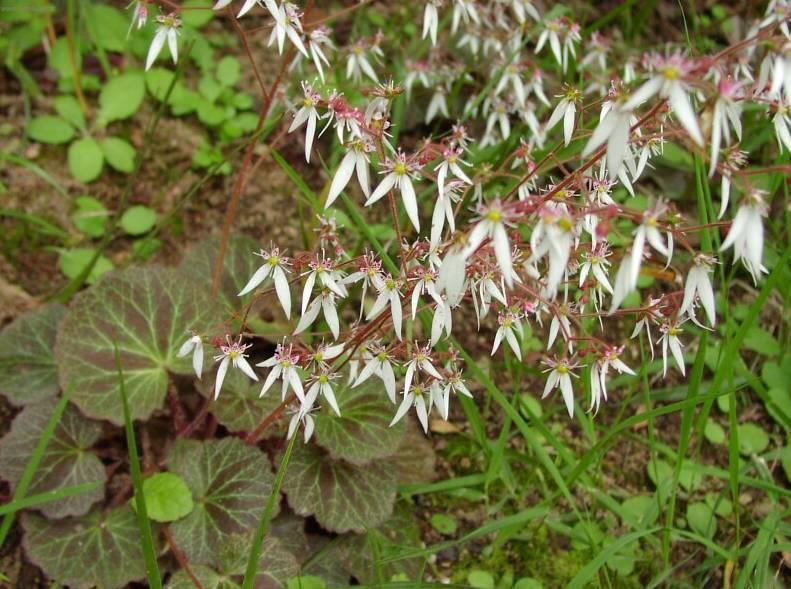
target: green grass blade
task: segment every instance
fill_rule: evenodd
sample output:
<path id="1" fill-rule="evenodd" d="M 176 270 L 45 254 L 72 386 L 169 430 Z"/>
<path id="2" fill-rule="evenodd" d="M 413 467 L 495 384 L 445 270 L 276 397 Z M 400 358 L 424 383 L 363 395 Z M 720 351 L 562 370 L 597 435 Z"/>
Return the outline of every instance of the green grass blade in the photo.
<path id="1" fill-rule="evenodd" d="M 635 542 L 641 538 L 655 533 L 662 528 L 656 527 L 650 529 L 634 532 L 624 535 L 597 554 L 598 555 L 585 565 L 567 586 L 567 589 L 583 589 L 591 586 L 591 581 L 603 565 L 612 557 L 625 547 Z"/>
<path id="2" fill-rule="evenodd" d="M 295 443 L 299 435 L 295 432 L 288 445 L 278 468 L 274 485 L 271 493 L 268 499 L 254 537 L 248 557 L 242 589 L 253 589 L 254 583 L 256 576 L 264 539 L 270 523 L 274 509 L 278 502 L 280 497 L 280 491 Z"/>
<path id="3" fill-rule="evenodd" d="M 669 564 L 671 536 L 680 475 L 686 457 L 693 424 L 693 416 L 695 405 L 689 405 L 682 412 L 681 428 L 673 477 L 673 483 L 669 505 L 667 511 L 663 544 L 663 558 L 666 568 Z M 708 341 L 708 332 L 704 330 L 699 341 L 698 351 L 691 373 L 687 399 L 695 399 L 698 395 L 703 372 L 706 348 Z"/>
<path id="4" fill-rule="evenodd" d="M 21 510 L 31 508 L 57 500 L 88 492 L 102 486 L 103 483 L 97 482 L 91 482 L 78 485 L 65 487 L 55 491 L 51 491 L 25 497 L 19 499 L 15 499 L 10 502 L 0 506 L 0 516 L 16 513 Z"/>
<path id="5" fill-rule="evenodd" d="M 37 444 L 27 464 L 14 493 L 12 501 L 9 505 L 24 498 L 50 440 L 68 403 L 72 388 L 68 388 L 64 393 L 56 406 L 52 415 L 47 423 Z M 2 546 L 10 530 L 14 520 L 15 510 L 5 515 L 0 526 L 0 546 Z"/>
<path id="6" fill-rule="evenodd" d="M 138 524 L 142 538 L 142 545 L 149 585 L 153 589 L 162 589 L 162 584 L 157 562 L 157 558 L 143 491 L 143 481 L 133 425 L 130 415 L 119 351 L 114 343 L 115 362 L 118 375 L 119 393 L 121 397 L 132 481 L 134 489 L 134 499 Z"/>
<path id="7" fill-rule="evenodd" d="M 315 194 L 299 174 L 283 157 L 276 149 L 272 148 L 270 150 L 272 157 L 299 189 L 301 193 L 315 214 L 321 214 L 324 208 Z"/>

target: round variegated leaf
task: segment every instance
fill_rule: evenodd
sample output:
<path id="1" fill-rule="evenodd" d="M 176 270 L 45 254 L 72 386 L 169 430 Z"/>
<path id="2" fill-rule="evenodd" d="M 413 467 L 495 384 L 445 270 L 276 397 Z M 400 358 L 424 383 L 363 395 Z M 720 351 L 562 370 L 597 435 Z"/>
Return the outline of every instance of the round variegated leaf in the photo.
<path id="1" fill-rule="evenodd" d="M 58 326 L 65 313 L 65 306 L 52 302 L 39 309 L 24 314 L 0 333 L 0 392 L 7 397 L 12 404 L 19 406 L 55 396 L 59 389 L 56 366 L 52 351 L 54 346 Z"/>
<path id="2" fill-rule="evenodd" d="M 338 542 L 339 555 L 345 569 L 362 584 L 375 584 L 377 580 L 377 570 L 374 559 L 386 561 L 388 556 L 399 556 L 408 548 L 416 549 L 421 547 L 420 529 L 413 513 L 413 509 L 405 503 L 400 503 L 389 518 L 382 524 L 365 535 L 347 535 Z M 417 578 L 424 560 L 418 558 L 396 560 L 382 564 L 380 571 L 384 579 L 391 579 L 394 575 L 401 574 L 410 579 Z M 372 550 L 372 540 L 377 543 L 377 555 Z"/>
<path id="3" fill-rule="evenodd" d="M 103 512 L 97 509 L 84 516 L 53 521 L 32 513 L 23 514 L 22 522 L 25 533 L 24 545 L 28 558 L 40 568 L 52 580 L 75 589 L 113 589 L 125 586 L 130 582 L 143 579 L 146 574 L 141 538 L 135 513 L 128 504 L 108 512 Z"/>
<path id="4" fill-rule="evenodd" d="M 209 410 L 223 426 L 232 432 L 249 432 L 253 430 L 281 404 L 281 398 L 279 394 L 269 394 L 260 399 L 259 395 L 262 387 L 262 382 L 253 381 L 238 370 L 230 370 L 225 378 L 220 396 L 217 400 L 213 400 L 214 390 L 214 382 L 205 378 L 199 388 L 203 395 L 212 398 L 209 406 Z"/>
<path id="5" fill-rule="evenodd" d="M 272 491 L 274 478 L 267 458 L 259 449 L 245 444 L 236 437 L 201 442 L 193 440 L 179 440 L 168 453 L 168 467 L 185 481 L 193 496 L 194 508 L 190 514 L 172 524 L 171 529 L 174 541 L 191 562 L 216 566 L 220 550 L 232 534 L 247 533 L 255 528 L 267 498 Z"/>
<path id="6" fill-rule="evenodd" d="M 100 434 L 100 425 L 85 418 L 71 405 L 67 405 L 48 443 L 27 493 L 29 495 L 59 490 L 65 487 L 98 482 L 96 489 L 41 504 L 38 508 L 46 515 L 52 518 L 83 515 L 88 512 L 91 506 L 104 497 L 104 487 L 107 477 L 103 464 L 90 450 Z M 21 478 L 28 462 L 55 408 L 50 400 L 26 406 L 14 419 L 10 431 L 0 442 L 0 473 L 15 487 Z"/>
<path id="7" fill-rule="evenodd" d="M 436 478 L 436 457 L 432 445 L 414 420 L 405 420 L 408 424 L 405 434 L 401 439 L 398 449 L 388 460 L 396 466 L 398 473 L 398 482 L 402 485 L 406 484 L 430 482 Z"/>
<path id="8" fill-rule="evenodd" d="M 62 384 L 74 386 L 72 400 L 87 415 L 108 420 L 120 426 L 123 422 L 114 349 L 114 343 L 118 347 L 132 419 L 145 419 L 162 406 L 166 392 L 169 372 L 188 375 L 192 370 L 190 357 L 177 358 L 178 350 L 192 330 L 203 332 L 214 327 L 219 321 L 218 307 L 211 302 L 206 289 L 188 276 L 174 269 L 154 266 L 146 268 L 133 268 L 104 275 L 98 283 L 75 297 L 60 327 L 55 352 Z"/>
<path id="9" fill-rule="evenodd" d="M 220 292 L 224 304 L 237 309 L 248 302 L 253 293 L 241 297 L 238 296 L 253 274 L 263 263 L 263 259 L 253 254 L 261 249 L 254 240 L 242 235 L 234 234 L 229 240 L 224 259 L 224 266 L 220 284 Z M 179 266 L 182 271 L 203 278 L 206 289 L 211 287 L 214 266 L 216 262 L 220 247 L 220 238 L 216 235 L 202 241 L 187 251 Z"/>
<path id="10" fill-rule="evenodd" d="M 361 533 L 369 528 L 375 527 L 387 519 L 392 512 L 397 486 L 396 469 L 387 461 L 376 461 L 361 467 L 345 461 L 331 459 L 324 451 L 314 445 L 298 444 L 294 450 L 288 467 L 283 485 L 289 504 L 296 513 L 303 516 L 313 516 L 327 530 L 339 533 L 350 531 Z"/>
<path id="11" fill-rule="evenodd" d="M 241 586 L 250 548 L 250 535 L 232 535 L 224 545 L 220 555 L 221 563 L 219 572 L 204 565 L 194 565 L 191 570 L 204 589 L 235 589 Z M 258 589 L 282 589 L 286 587 L 288 579 L 297 575 L 300 568 L 295 556 L 283 547 L 279 541 L 273 538 L 266 538 L 258 565 L 254 587 Z M 180 571 L 173 576 L 168 585 L 168 589 L 194 589 L 195 585 L 184 571 Z"/>
<path id="12" fill-rule="evenodd" d="M 338 387 L 335 392 L 341 414 L 339 418 L 329 407 L 316 416 L 315 436 L 316 442 L 327 450 L 332 458 L 340 459 L 357 465 L 361 465 L 395 454 L 406 429 L 406 420 L 401 420 L 392 427 L 389 426 L 396 408 L 388 398 L 386 392 L 378 379 L 371 379 L 357 388 Z"/>

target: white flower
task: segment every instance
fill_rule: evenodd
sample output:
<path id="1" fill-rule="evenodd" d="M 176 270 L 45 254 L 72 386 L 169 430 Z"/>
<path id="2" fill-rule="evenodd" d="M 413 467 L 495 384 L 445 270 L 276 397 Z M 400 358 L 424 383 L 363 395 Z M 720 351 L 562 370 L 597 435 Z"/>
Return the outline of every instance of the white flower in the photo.
<path id="1" fill-rule="evenodd" d="M 714 292 L 709 274 L 715 261 L 714 257 L 699 253 L 694 259 L 694 264 L 688 273 L 685 285 L 683 301 L 678 311 L 678 315 L 688 314 L 690 318 L 697 323 L 693 304 L 697 295 L 712 327 L 715 325 L 716 317 Z"/>
<path id="2" fill-rule="evenodd" d="M 618 373 L 624 374 L 635 375 L 634 371 L 625 364 L 619 357 L 623 352 L 623 346 L 616 348 L 608 348 L 605 354 L 594 362 L 591 368 L 591 406 L 589 411 L 598 412 L 602 396 L 605 401 L 607 400 L 606 379 L 608 369 L 611 365 Z"/>
<path id="3" fill-rule="evenodd" d="M 563 19 L 552 19 L 545 22 L 545 27 L 540 34 L 535 49 L 535 53 L 540 53 L 544 45 L 548 41 L 554 56 L 558 64 L 562 65 L 563 59 L 561 43 L 559 33 L 565 26 Z"/>
<path id="4" fill-rule="evenodd" d="M 520 337 L 524 337 L 523 328 L 520 320 L 520 316 L 510 311 L 504 313 L 500 313 L 498 317 L 498 322 L 499 326 L 496 333 L 491 354 L 492 356 L 496 352 L 504 338 L 509 345 L 515 356 L 521 360 L 521 353 L 519 343 L 515 334 L 518 333 Z"/>
<path id="5" fill-rule="evenodd" d="M 425 433 L 428 433 L 428 414 L 430 410 L 432 402 L 431 395 L 431 390 L 424 387 L 421 383 L 416 381 L 409 391 L 405 391 L 403 399 L 397 410 L 395 415 L 389 425 L 392 426 L 404 417 L 410 408 L 414 406 L 418 418 Z M 425 397 L 429 397 L 428 403 Z"/>
<path id="6" fill-rule="evenodd" d="M 778 144 L 781 150 L 784 146 L 786 150 L 791 151 L 791 118 L 788 116 L 791 115 L 791 107 L 781 103 L 776 106 L 776 113 L 773 118 L 773 123 Z"/>
<path id="7" fill-rule="evenodd" d="M 261 397 L 269 390 L 276 380 L 282 379 L 282 384 L 281 395 L 284 402 L 289 388 L 291 387 L 299 400 L 304 406 L 306 400 L 302 384 L 297 369 L 298 368 L 299 356 L 293 352 L 291 343 L 286 347 L 285 343 L 278 344 L 273 357 L 263 362 L 256 364 L 256 366 L 271 368 L 270 372 L 265 381 L 260 394 Z"/>
<path id="8" fill-rule="evenodd" d="M 544 256 L 548 256 L 549 270 L 546 279 L 546 286 L 543 293 L 545 297 L 550 299 L 554 297 L 563 278 L 567 272 L 571 249 L 574 244 L 575 224 L 567 209 L 565 204 L 550 201 L 545 203 L 538 212 L 541 222 L 536 225 L 530 239 L 532 252 L 527 264 L 533 265 Z M 569 191 L 564 191 L 556 195 L 560 198 L 567 198 L 574 195 Z"/>
<path id="9" fill-rule="evenodd" d="M 305 145 L 305 154 L 306 160 L 309 164 L 311 149 L 315 134 L 317 123 L 322 117 L 317 111 L 316 106 L 319 102 L 321 98 L 319 94 L 313 90 L 309 84 L 302 82 L 304 97 L 302 106 L 296 114 L 288 130 L 289 134 L 307 122 Z"/>
<path id="10" fill-rule="evenodd" d="M 440 298 L 436 305 L 432 321 L 430 345 L 435 346 L 441 338 L 443 331 L 449 337 L 452 331 L 452 311 L 446 296 Z"/>
<path id="11" fill-rule="evenodd" d="M 356 387 L 363 383 L 373 375 L 378 376 L 383 382 L 386 391 L 392 403 L 395 403 L 396 387 L 396 381 L 390 357 L 385 347 L 376 343 L 372 343 L 366 347 L 369 355 L 366 359 L 365 366 L 355 381 L 352 386 Z"/>
<path id="12" fill-rule="evenodd" d="M 688 88 L 683 78 L 689 75 L 694 68 L 694 63 L 684 58 L 679 53 L 668 57 L 654 56 L 653 61 L 658 73 L 652 77 L 631 96 L 624 106 L 625 110 L 632 110 L 653 96 L 658 93 L 662 98 L 667 98 L 674 113 L 691 138 L 701 147 L 705 144 L 687 93 Z"/>
<path id="13" fill-rule="evenodd" d="M 399 340 L 401 339 L 402 319 L 402 309 L 400 287 L 400 283 L 389 274 L 382 281 L 378 288 L 379 294 L 376 300 L 366 316 L 366 320 L 370 320 L 380 314 L 389 303 L 392 319 L 395 332 Z"/>
<path id="14" fill-rule="evenodd" d="M 432 215 L 431 230 L 429 242 L 433 250 L 439 246 L 446 220 L 451 232 L 455 232 L 454 204 L 461 198 L 458 192 L 465 184 L 459 180 L 453 180 L 444 184 L 444 189 L 439 195 Z"/>
<path id="15" fill-rule="evenodd" d="M 167 42 L 170 53 L 174 63 L 177 63 L 178 57 L 178 49 L 177 40 L 179 33 L 179 28 L 181 25 L 181 21 L 176 14 L 158 15 L 157 18 L 158 26 L 147 55 L 145 71 L 150 69 L 166 42 Z"/>
<path id="16" fill-rule="evenodd" d="M 457 31 L 459 25 L 462 20 L 466 23 L 472 22 L 479 25 L 480 23 L 480 18 L 478 14 L 477 9 L 473 0 L 454 0 L 454 4 L 452 16 L 452 24 L 451 31 L 454 35 Z"/>
<path id="17" fill-rule="evenodd" d="M 727 235 L 720 248 L 723 251 L 733 246 L 734 250 L 734 257 L 736 261 L 741 260 L 752 276 L 756 284 L 760 278 L 762 273 L 766 273 L 767 269 L 762 265 L 762 257 L 764 237 L 762 218 L 767 212 L 765 203 L 763 199 L 763 191 L 754 190 L 739 208 Z"/>
<path id="18" fill-rule="evenodd" d="M 192 352 L 192 360 L 193 368 L 198 379 L 201 379 L 203 363 L 203 348 L 201 336 L 195 334 L 182 344 L 178 353 L 178 357 L 185 357 Z"/>
<path id="19" fill-rule="evenodd" d="M 721 143 L 724 137 L 726 146 L 731 143 L 731 128 L 736 138 L 740 141 L 742 136 L 741 114 L 742 110 L 741 105 L 738 101 L 738 92 L 742 85 L 729 79 L 722 79 L 718 86 L 718 97 L 715 103 L 712 118 L 710 177 L 714 174 L 718 162 Z"/>
<path id="20" fill-rule="evenodd" d="M 339 375 L 325 368 L 320 371 L 318 375 L 314 375 L 312 383 L 308 389 L 305 396 L 305 406 L 312 407 L 320 393 L 325 398 L 337 416 L 341 415 L 332 387 L 332 380 L 336 379 Z"/>
<path id="21" fill-rule="evenodd" d="M 342 298 L 347 296 L 347 291 L 343 283 L 343 273 L 335 269 L 332 260 L 325 257 L 323 250 L 320 256 L 316 256 L 309 264 L 311 271 L 307 273 L 307 278 L 303 289 L 302 304 L 301 309 L 303 316 L 307 309 L 311 294 L 317 280 L 321 288 L 330 290 L 336 295 Z"/>
<path id="22" fill-rule="evenodd" d="M 437 180 L 440 197 L 444 194 L 445 181 L 449 172 L 458 179 L 469 185 L 473 185 L 472 181 L 463 171 L 459 164 L 470 166 L 470 164 L 459 157 L 464 153 L 462 148 L 447 147 L 443 152 L 443 161 L 434 169 L 437 173 Z"/>
<path id="23" fill-rule="evenodd" d="M 365 203 L 366 207 L 372 205 L 383 197 L 395 187 L 399 190 L 406 211 L 416 231 L 420 232 L 420 224 L 416 193 L 410 176 L 420 168 L 419 163 L 413 160 L 411 162 L 403 152 L 399 152 L 394 160 L 388 159 L 384 164 L 386 175 L 378 186 Z"/>
<path id="24" fill-rule="evenodd" d="M 149 12 L 144 0 L 135 0 L 129 6 L 134 6 L 133 13 L 129 28 L 127 34 L 127 38 L 131 32 L 132 28 L 136 27 L 139 31 L 147 23 Z"/>
<path id="25" fill-rule="evenodd" d="M 639 336 L 643 329 L 645 329 L 651 353 L 651 358 L 654 359 L 654 353 L 653 342 L 650 328 L 652 322 L 657 323 L 662 316 L 659 309 L 662 298 L 657 298 L 649 297 L 644 309 L 640 314 L 640 318 L 636 323 L 634 330 L 630 337 L 633 339 Z"/>
<path id="26" fill-rule="evenodd" d="M 580 94 L 579 90 L 569 87 L 563 95 L 558 95 L 563 97 L 554 110 L 544 130 L 546 132 L 550 131 L 557 123 L 563 120 L 564 136 L 564 142 L 566 146 L 570 143 L 574 129 L 576 113 L 576 102 L 579 100 Z"/>
<path id="27" fill-rule="evenodd" d="M 473 396 L 465 384 L 460 373 L 454 371 L 442 385 L 441 398 L 441 405 L 437 406 L 443 419 L 447 420 L 449 413 L 449 401 L 451 392 L 465 396 L 469 398 L 473 398 Z M 433 382 L 439 385 L 438 381 Z"/>
<path id="28" fill-rule="evenodd" d="M 510 245 L 506 229 L 506 212 L 502 202 L 498 199 L 487 206 L 482 206 L 479 210 L 479 221 L 468 236 L 467 244 L 462 253 L 465 259 L 470 257 L 480 246 L 486 237 L 491 239 L 496 259 L 506 285 L 512 289 L 514 280 L 518 278 L 513 268 Z"/>
<path id="29" fill-rule="evenodd" d="M 230 341 L 230 336 L 226 336 L 226 344 L 220 345 L 221 354 L 214 357 L 214 360 L 220 362 L 216 377 L 214 395 L 215 401 L 218 397 L 229 366 L 240 369 L 244 374 L 254 381 L 258 381 L 258 378 L 246 359 L 247 355 L 244 352 L 253 344 L 241 344 L 241 337 L 235 342 Z"/>
<path id="30" fill-rule="evenodd" d="M 421 371 L 441 381 L 442 377 L 433 365 L 430 353 L 430 343 L 421 348 L 416 341 L 412 357 L 406 365 L 404 392 L 408 391 L 414 377 L 419 371 Z"/>
<path id="31" fill-rule="evenodd" d="M 606 258 L 609 254 L 607 243 L 603 243 L 592 251 L 585 253 L 585 262 L 581 265 L 580 274 L 579 287 L 582 288 L 589 274 L 592 273 L 599 285 L 610 294 L 614 292 L 607 276 L 607 269 L 610 265 Z"/>
<path id="32" fill-rule="evenodd" d="M 433 47 L 437 44 L 437 36 L 439 21 L 439 19 L 436 2 L 432 0 L 426 2 L 424 12 L 422 38 L 424 39 L 430 36 Z"/>
<path id="33" fill-rule="evenodd" d="M 416 271 L 416 277 L 412 279 L 415 283 L 411 297 L 411 311 L 413 320 L 416 316 L 421 294 L 427 294 L 433 298 L 436 303 L 441 304 L 442 300 L 436 289 L 435 284 L 437 276 L 435 272 L 429 269 L 419 266 Z"/>
<path id="34" fill-rule="evenodd" d="M 439 271 L 439 277 L 437 281 L 437 291 L 440 293 L 446 293 L 450 306 L 456 306 L 463 298 L 466 288 L 466 258 L 461 250 L 452 247 L 447 253 L 441 264 Z"/>
<path id="35" fill-rule="evenodd" d="M 437 86 L 426 110 L 425 123 L 427 126 L 439 113 L 445 118 L 450 118 L 447 102 L 447 95 L 445 89 L 441 86 Z"/>
<path id="36" fill-rule="evenodd" d="M 292 416 L 289 422 L 287 437 L 289 440 L 294 434 L 301 422 L 304 429 L 304 442 L 307 443 L 312 436 L 315 428 L 315 421 L 311 413 L 317 409 L 312 407 L 306 409 L 304 405 L 300 404 L 298 408 L 289 408 L 288 413 Z"/>
<path id="37" fill-rule="evenodd" d="M 582 153 L 583 158 L 587 157 L 607 141 L 607 167 L 610 179 L 615 180 L 621 169 L 625 155 L 628 149 L 630 129 L 637 121 L 632 111 L 624 109 L 622 104 L 613 101 L 605 102 L 607 109 L 603 108 L 600 121 Z"/>
<path id="38" fill-rule="evenodd" d="M 322 368 L 328 367 L 328 361 L 333 360 L 342 354 L 346 345 L 341 343 L 341 344 L 330 345 L 322 342 L 315 350 L 309 360 L 317 367 Z"/>
<path id="39" fill-rule="evenodd" d="M 308 43 L 308 47 L 315 66 L 317 68 L 321 81 L 325 82 L 323 64 L 325 64 L 329 67 L 330 63 L 321 47 L 322 44 L 329 46 L 331 48 L 335 48 L 328 36 L 329 29 L 319 26 L 309 32 Z"/>
<path id="40" fill-rule="evenodd" d="M 559 387 L 566 405 L 569 416 L 573 418 L 574 404 L 574 398 L 571 377 L 576 377 L 576 375 L 570 371 L 578 365 L 572 364 L 565 358 L 557 360 L 547 360 L 543 362 L 550 368 L 543 371 L 549 373 L 542 397 L 542 399 L 547 397 L 553 389 Z"/>
<path id="41" fill-rule="evenodd" d="M 358 41 L 352 47 L 347 60 L 346 77 L 358 83 L 361 81 L 363 73 L 376 83 L 379 81 L 377 75 L 368 59 L 366 55 L 366 47 L 362 41 Z M 376 55 L 375 46 L 372 52 Z"/>
<path id="42" fill-rule="evenodd" d="M 278 51 L 282 56 L 286 35 L 299 52 L 307 58 L 310 58 L 300 36 L 302 29 L 300 21 L 300 15 L 297 7 L 289 2 L 284 2 L 278 7 L 275 0 L 263 0 L 266 7 L 275 21 L 275 26 L 272 31 L 268 44 L 271 46 L 276 39 L 278 47 Z"/>
<path id="43" fill-rule="evenodd" d="M 667 353 L 669 348 L 676 363 L 682 375 L 685 376 L 685 366 L 682 349 L 682 345 L 678 337 L 684 331 L 680 328 L 680 324 L 675 322 L 666 322 L 661 325 L 660 330 L 662 334 L 660 340 L 662 343 L 663 369 L 663 378 L 666 374 L 667 368 Z"/>
<path id="44" fill-rule="evenodd" d="M 260 4 L 259 0 L 245 0 L 244 4 L 237 15 L 237 19 L 243 16 L 257 4 L 261 5 Z M 213 10 L 217 11 L 222 9 L 228 6 L 233 0 L 218 0 L 213 7 Z"/>
<path id="45" fill-rule="evenodd" d="M 337 198 L 347 185 L 355 170 L 360 187 L 367 198 L 370 194 L 369 159 L 368 153 L 374 149 L 373 145 L 360 139 L 351 144 L 340 164 L 331 184 L 325 205 L 325 209 L 332 205 Z"/>
<path id="46" fill-rule="evenodd" d="M 329 326 L 334 339 L 337 340 L 340 334 L 340 325 L 336 306 L 335 295 L 330 290 L 325 288 L 308 306 L 306 310 L 301 317 L 295 330 L 294 335 L 301 333 L 309 327 L 317 318 L 320 310 L 322 311 L 326 322 Z"/>
<path id="47" fill-rule="evenodd" d="M 551 349 L 559 333 L 568 343 L 568 347 L 569 351 L 573 351 L 573 345 L 570 339 L 572 332 L 571 325 L 568 317 L 569 309 L 566 303 L 556 309 L 558 310 L 553 315 L 550 325 L 549 334 L 547 345 L 547 349 Z"/>
<path id="48" fill-rule="evenodd" d="M 238 294 L 238 296 L 243 296 L 260 286 L 267 278 L 271 276 L 275 287 L 278 298 L 287 318 L 290 318 L 291 304 L 291 298 L 290 287 L 286 275 L 287 267 L 290 263 L 286 257 L 280 255 L 279 248 L 273 247 L 270 251 L 260 250 L 260 252 L 255 254 L 264 259 L 265 263 L 255 272 L 246 285 Z"/>

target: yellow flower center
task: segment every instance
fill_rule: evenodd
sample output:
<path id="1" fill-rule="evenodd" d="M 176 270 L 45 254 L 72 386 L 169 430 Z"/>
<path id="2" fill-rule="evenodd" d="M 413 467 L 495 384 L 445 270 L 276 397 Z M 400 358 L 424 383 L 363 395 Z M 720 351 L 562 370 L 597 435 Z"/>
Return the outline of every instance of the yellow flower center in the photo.
<path id="1" fill-rule="evenodd" d="M 671 81 L 679 79 L 681 74 L 680 70 L 676 67 L 672 66 L 667 67 L 662 69 L 661 72 L 666 79 Z"/>
<path id="2" fill-rule="evenodd" d="M 394 173 L 399 176 L 404 176 L 407 172 L 407 168 L 405 164 L 400 162 L 395 165 L 394 169 Z"/>
<path id="3" fill-rule="evenodd" d="M 557 225 L 564 231 L 568 232 L 574 227 L 570 219 L 566 217 L 561 217 L 563 218 L 558 219 Z"/>
<path id="4" fill-rule="evenodd" d="M 568 373 L 568 369 L 566 365 L 565 364 L 561 364 L 556 367 L 556 372 L 562 375 L 564 375 Z"/>
<path id="5" fill-rule="evenodd" d="M 502 221 L 502 212 L 498 209 L 492 209 L 486 213 L 486 219 L 491 222 L 496 223 Z"/>

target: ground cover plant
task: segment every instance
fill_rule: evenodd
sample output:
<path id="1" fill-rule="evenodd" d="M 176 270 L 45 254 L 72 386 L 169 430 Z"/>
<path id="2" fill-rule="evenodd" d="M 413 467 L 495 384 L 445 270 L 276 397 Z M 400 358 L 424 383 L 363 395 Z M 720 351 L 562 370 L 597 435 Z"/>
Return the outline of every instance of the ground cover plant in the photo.
<path id="1" fill-rule="evenodd" d="M 406 587 L 452 585 L 491 589 L 569 587 L 785 587 L 791 578 L 791 406 L 789 172 L 791 168 L 791 6 L 788 2 L 722 3 L 428 0 L 424 2 L 236 0 L 137 1 L 122 3 L 32 0 L 3 7 L 0 18 L 3 64 L 0 187 L 2 330 L 0 334 L 0 579 L 10 587 L 320 588 L 355 585 Z"/>

